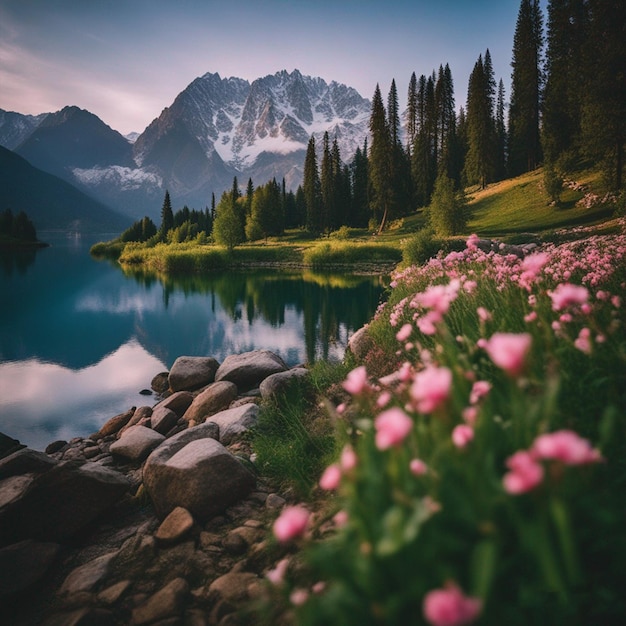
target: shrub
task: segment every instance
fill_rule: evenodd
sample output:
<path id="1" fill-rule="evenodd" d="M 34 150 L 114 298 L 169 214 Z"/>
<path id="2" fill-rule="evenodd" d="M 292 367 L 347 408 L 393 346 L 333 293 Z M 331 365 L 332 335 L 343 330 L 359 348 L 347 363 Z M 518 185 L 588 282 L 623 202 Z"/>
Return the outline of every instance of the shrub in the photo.
<path id="1" fill-rule="evenodd" d="M 402 256 L 403 264 L 408 265 L 420 265 L 426 262 L 437 254 L 443 247 L 443 240 L 435 236 L 435 231 L 431 228 L 423 228 L 407 240 L 404 244 L 402 250 Z"/>

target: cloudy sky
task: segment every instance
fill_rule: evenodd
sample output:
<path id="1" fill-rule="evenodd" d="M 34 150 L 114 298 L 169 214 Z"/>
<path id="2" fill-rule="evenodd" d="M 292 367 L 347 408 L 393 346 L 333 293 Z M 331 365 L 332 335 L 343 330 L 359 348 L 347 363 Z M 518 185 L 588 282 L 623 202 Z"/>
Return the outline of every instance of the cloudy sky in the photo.
<path id="1" fill-rule="evenodd" d="M 458 107 L 465 102 L 468 77 L 479 54 L 490 48 L 497 81 L 502 78 L 509 97 L 511 49 L 520 0 L 83 0 L 0 0 L 0 108 L 27 114 L 56 111 L 69 104 L 85 108 L 122 133 L 141 131 L 195 78 L 209 72 L 252 80 L 284 69 L 339 82 L 356 88 L 364 97 L 371 98 L 377 82 L 385 98 L 392 79 L 396 80 L 401 107 L 405 107 L 407 86 L 412 72 L 428 75 L 441 64 L 450 63 Z"/>

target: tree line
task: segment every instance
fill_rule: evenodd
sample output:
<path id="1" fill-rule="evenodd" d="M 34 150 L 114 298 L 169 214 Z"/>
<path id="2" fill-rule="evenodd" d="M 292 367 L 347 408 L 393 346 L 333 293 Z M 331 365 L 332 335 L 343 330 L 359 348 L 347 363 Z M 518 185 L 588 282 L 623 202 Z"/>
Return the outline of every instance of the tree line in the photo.
<path id="1" fill-rule="evenodd" d="M 306 151 L 302 183 L 294 194 L 274 179 L 256 189 L 250 179 L 243 194 L 235 177 L 232 188 L 224 192 L 217 206 L 213 197 L 211 211 L 199 212 L 183 209 L 183 215 L 172 216 L 164 204 L 160 229 L 144 220 L 129 229 L 140 240 L 181 241 L 196 237 L 208 237 L 231 248 L 246 240 L 254 241 L 283 233 L 286 228 L 304 228 L 313 235 L 327 234 L 343 226 L 383 230 L 393 221 L 428 206 L 431 225 L 442 234 L 454 234 L 464 229 L 464 188 L 474 185 L 482 186 L 528 172 L 543 164 L 546 190 L 558 201 L 564 173 L 584 164 L 601 164 L 609 189 L 622 189 L 626 114 L 626 41 L 624 34 L 626 3 L 622 0 L 548 0 L 546 34 L 539 0 L 521 0 L 513 39 L 510 101 L 507 105 L 503 80 L 496 81 L 489 48 L 480 54 L 469 77 L 466 102 L 457 113 L 452 73 L 447 63 L 428 75 L 410 76 L 406 107 L 401 115 L 395 79 L 391 84 L 385 103 L 378 84 L 372 99 L 368 138 L 347 165 L 342 159 L 337 139 L 325 133 L 320 147 L 311 136 Z"/>
<path id="2" fill-rule="evenodd" d="M 36 229 L 33 223 L 24 211 L 20 211 L 15 215 L 10 208 L 0 213 L 0 238 L 12 239 L 27 242 L 38 242 Z"/>

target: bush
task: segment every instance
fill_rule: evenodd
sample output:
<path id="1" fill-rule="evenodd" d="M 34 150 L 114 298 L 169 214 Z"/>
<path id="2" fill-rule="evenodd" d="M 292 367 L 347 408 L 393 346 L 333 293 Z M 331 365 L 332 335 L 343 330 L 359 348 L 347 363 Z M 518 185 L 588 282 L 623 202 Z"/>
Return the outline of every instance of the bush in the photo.
<path id="1" fill-rule="evenodd" d="M 437 237 L 432 228 L 425 228 L 419 231 L 405 242 L 402 249 L 402 256 L 403 264 L 408 265 L 421 265 L 436 255 L 443 248 L 443 240 Z"/>

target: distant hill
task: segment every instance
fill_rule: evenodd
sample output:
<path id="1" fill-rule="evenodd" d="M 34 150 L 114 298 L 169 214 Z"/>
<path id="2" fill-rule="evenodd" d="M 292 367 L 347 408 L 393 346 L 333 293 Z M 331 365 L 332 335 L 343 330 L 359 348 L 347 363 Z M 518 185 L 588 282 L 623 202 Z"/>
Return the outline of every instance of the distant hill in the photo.
<path id="1" fill-rule="evenodd" d="M 68 183 L 31 165 L 28 161 L 6 148 L 0 147 L 0 210 L 10 209 L 15 213 L 22 211 L 28 214 L 38 232 L 45 230 L 60 230 L 84 232 L 119 232 L 130 226 L 130 220 L 83 193 Z"/>

